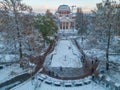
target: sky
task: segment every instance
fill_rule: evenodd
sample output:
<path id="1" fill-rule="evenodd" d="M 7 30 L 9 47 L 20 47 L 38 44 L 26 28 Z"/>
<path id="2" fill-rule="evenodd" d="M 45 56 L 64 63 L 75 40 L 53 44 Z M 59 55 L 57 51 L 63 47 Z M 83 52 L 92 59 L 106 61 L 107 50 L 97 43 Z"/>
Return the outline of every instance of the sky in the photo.
<path id="1" fill-rule="evenodd" d="M 32 6 L 33 10 L 37 12 L 44 13 L 48 8 L 51 12 L 55 12 L 59 6 L 59 5 L 63 5 L 63 4 L 71 6 L 73 6 L 73 5 L 77 7 L 81 7 L 83 10 L 83 11 L 87 12 L 91 10 L 91 9 L 95 9 L 96 7 L 96 3 L 99 3 L 103 1 L 101 0 L 23 0 L 26 4 Z"/>

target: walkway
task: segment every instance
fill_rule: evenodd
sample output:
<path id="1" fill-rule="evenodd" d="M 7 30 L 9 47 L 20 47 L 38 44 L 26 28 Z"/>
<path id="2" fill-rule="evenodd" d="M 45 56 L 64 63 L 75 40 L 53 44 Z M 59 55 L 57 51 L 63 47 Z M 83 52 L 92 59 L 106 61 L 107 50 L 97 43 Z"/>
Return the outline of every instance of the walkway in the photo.
<path id="1" fill-rule="evenodd" d="M 81 48 L 80 45 L 78 45 L 77 41 L 72 39 L 64 40 L 59 39 L 56 43 L 57 43 L 53 51 L 54 52 L 52 52 L 48 55 L 47 56 L 44 63 L 44 68 L 45 68 L 43 73 L 50 75 L 52 77 L 62 79 L 74 79 L 83 78 L 88 76 L 92 74 L 93 73 L 97 73 L 96 71 L 97 65 L 98 67 L 99 62 L 96 62 L 95 59 L 91 58 L 86 56 L 84 52 Z"/>

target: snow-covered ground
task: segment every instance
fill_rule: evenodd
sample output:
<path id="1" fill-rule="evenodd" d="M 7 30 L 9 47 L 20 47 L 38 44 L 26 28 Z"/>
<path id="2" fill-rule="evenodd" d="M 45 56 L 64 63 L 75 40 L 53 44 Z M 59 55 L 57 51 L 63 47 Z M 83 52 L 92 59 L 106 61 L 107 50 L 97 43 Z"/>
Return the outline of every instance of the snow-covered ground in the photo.
<path id="1" fill-rule="evenodd" d="M 109 78 L 110 80 L 110 81 L 120 84 L 120 78 L 119 80 L 120 72 L 120 65 L 119 67 L 120 61 L 120 55 L 115 54 L 114 56 L 114 54 L 112 55 L 113 54 L 109 55 L 109 61 L 111 61 L 115 63 L 115 65 L 111 63 L 110 66 L 110 68 L 109 73 L 108 71 L 105 75 L 106 79 Z M 105 65 L 106 59 L 105 54 L 106 56 L 106 51 L 103 49 L 99 49 L 98 47 L 88 48 L 86 47 L 88 46 L 87 43 L 89 40 L 87 40 L 87 39 L 82 41 L 81 37 L 80 39 L 76 40 L 78 41 L 80 46 L 82 46 L 82 48 L 87 56 L 89 56 L 94 58 L 98 57 L 97 58 L 105 63 L 103 64 L 104 66 L 104 71 L 105 69 L 106 66 Z M 118 42 L 120 39 L 120 38 L 116 37 L 115 38 L 114 43 L 118 43 Z M 118 62 L 118 66 L 117 64 Z"/>
<path id="2" fill-rule="evenodd" d="M 18 60 L 18 55 L 12 54 L 0 54 L 0 62 L 13 62 Z"/>
<path id="3" fill-rule="evenodd" d="M 14 54 L 10 53 L 9 54 L 9 49 L 6 48 L 9 48 L 7 47 L 12 48 L 11 46 L 7 46 L 5 43 L 5 39 L 3 35 L 5 34 L 3 33 L 2 35 L 0 32 L 0 63 L 3 62 L 1 63 L 6 62 L 13 62 L 18 60 L 18 54 Z M 7 51 L 8 49 L 8 52 L 5 51 Z"/>
<path id="4" fill-rule="evenodd" d="M 51 55 L 51 62 L 50 66 L 53 67 L 75 67 L 73 68 L 78 67 L 82 67 L 82 64 L 80 58 L 81 58 L 81 54 L 78 49 L 74 46 L 71 40 L 59 40 L 57 43 L 57 45 L 54 50 L 50 55 Z"/>
<path id="5" fill-rule="evenodd" d="M 120 55 L 111 55 L 109 56 L 110 60 L 111 61 L 115 62 L 120 63 Z"/>
<path id="6" fill-rule="evenodd" d="M 34 85 L 31 84 L 33 83 L 29 80 L 30 81 L 27 81 L 21 84 L 16 87 L 15 87 L 12 89 L 9 90 L 34 90 Z"/>
<path id="7" fill-rule="evenodd" d="M 87 48 L 88 46 L 87 43 L 89 40 L 85 39 L 86 40 L 83 40 L 80 38 L 77 40 L 79 44 L 82 48 L 86 54 L 86 55 L 90 56 L 94 58 L 96 57 L 100 60 L 106 60 L 105 56 L 106 54 L 106 50 L 95 48 L 97 47 L 92 48 Z M 120 55 L 109 55 L 109 60 L 115 62 L 120 63 Z M 119 42 L 117 41 L 120 40 L 120 38 L 116 37 L 115 38 L 115 43 Z M 85 49 L 86 47 L 87 49 Z"/>
<path id="8" fill-rule="evenodd" d="M 95 58 L 96 57 L 100 59 L 104 59 L 105 51 L 98 49 L 91 49 L 89 50 L 84 50 L 84 51 L 86 54 L 87 55 Z"/>
<path id="9" fill-rule="evenodd" d="M 0 77 L 0 83 L 4 82 L 12 78 L 25 72 L 22 68 L 20 68 L 19 64 L 13 64 L 10 66 L 4 66 L 4 68 L 2 69 L 0 69 L 0 74 L 1 72 Z"/>
<path id="10" fill-rule="evenodd" d="M 84 51 L 86 54 L 87 55 L 92 57 L 95 58 L 97 57 L 99 60 L 106 60 L 105 54 L 106 56 L 105 50 L 96 49 L 94 48 L 95 49 L 85 50 Z M 120 63 L 120 55 L 109 55 L 109 61 L 111 61 L 115 62 Z"/>

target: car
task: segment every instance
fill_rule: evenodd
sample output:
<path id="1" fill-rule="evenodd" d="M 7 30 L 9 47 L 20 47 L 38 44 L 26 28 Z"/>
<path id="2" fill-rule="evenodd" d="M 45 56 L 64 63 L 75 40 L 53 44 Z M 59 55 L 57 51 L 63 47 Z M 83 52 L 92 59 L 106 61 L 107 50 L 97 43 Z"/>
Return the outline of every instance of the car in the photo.
<path id="1" fill-rule="evenodd" d="M 61 82 L 57 81 L 55 81 L 54 84 L 56 86 L 61 86 Z"/>
<path id="2" fill-rule="evenodd" d="M 3 66 L 0 66 L 0 69 L 3 69 Z"/>
<path id="3" fill-rule="evenodd" d="M 38 80 L 44 81 L 47 77 L 47 76 L 43 74 L 39 74 L 41 75 L 38 75 Z"/>
<path id="4" fill-rule="evenodd" d="M 48 79 L 44 81 L 46 82 L 44 83 L 48 84 L 52 84 L 52 81 L 49 79 Z"/>
<path id="5" fill-rule="evenodd" d="M 64 82 L 64 86 L 67 87 L 72 87 L 72 83 L 70 82 Z"/>
<path id="6" fill-rule="evenodd" d="M 80 81 L 76 81 L 75 83 L 74 81 L 74 86 L 82 86 L 84 84 Z"/>
<path id="7" fill-rule="evenodd" d="M 85 80 L 84 83 L 86 85 L 90 84 L 92 82 L 89 80 Z"/>
<path id="8" fill-rule="evenodd" d="M 44 78 L 40 76 L 39 75 L 38 80 L 43 81 L 44 81 Z"/>
<path id="9" fill-rule="evenodd" d="M 47 78 L 47 76 L 43 74 L 40 74 L 40 78 L 41 77 L 45 79 Z"/>

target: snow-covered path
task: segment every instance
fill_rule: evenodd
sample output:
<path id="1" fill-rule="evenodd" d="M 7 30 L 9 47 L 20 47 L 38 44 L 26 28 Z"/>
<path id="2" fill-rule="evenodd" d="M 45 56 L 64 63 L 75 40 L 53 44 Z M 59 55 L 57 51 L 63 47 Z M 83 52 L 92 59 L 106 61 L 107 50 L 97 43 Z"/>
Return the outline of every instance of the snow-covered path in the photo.
<path id="1" fill-rule="evenodd" d="M 82 55 L 81 54 L 77 48 L 73 45 L 71 40 L 59 40 L 57 44 L 57 45 L 54 50 L 51 54 L 52 59 L 51 62 L 50 67 L 69 67 L 78 68 L 82 67 L 82 64 L 80 59 Z"/>

